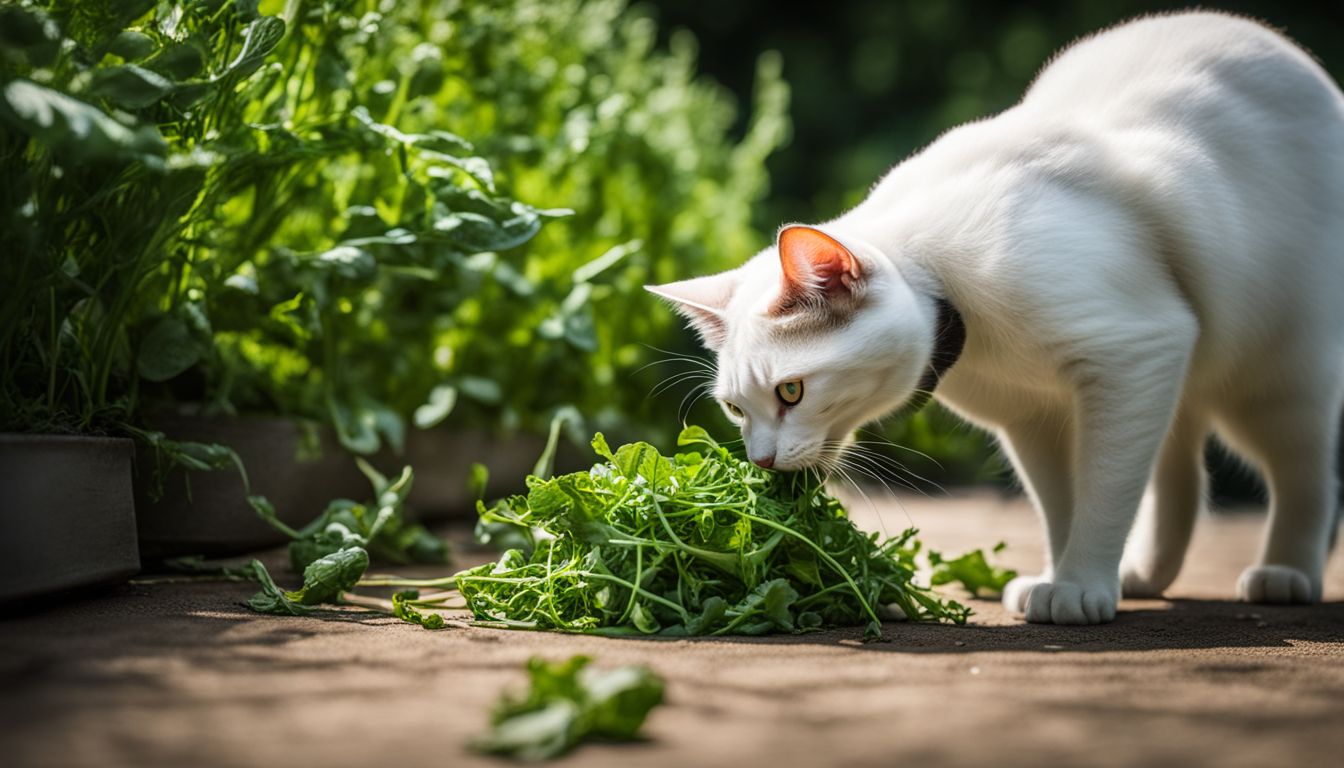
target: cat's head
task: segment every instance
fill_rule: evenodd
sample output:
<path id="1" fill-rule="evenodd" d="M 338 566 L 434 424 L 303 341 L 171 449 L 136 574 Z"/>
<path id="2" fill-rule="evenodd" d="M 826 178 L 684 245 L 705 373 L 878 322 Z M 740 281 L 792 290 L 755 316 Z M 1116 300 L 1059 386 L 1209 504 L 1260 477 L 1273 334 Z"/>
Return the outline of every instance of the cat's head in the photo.
<path id="1" fill-rule="evenodd" d="M 748 458 L 761 465 L 784 469 L 825 466 L 834 462 L 856 429 L 895 410 L 912 396 L 930 364 L 937 319 L 933 301 L 914 290 L 890 259 L 859 239 L 798 224 L 782 228 L 776 243 L 736 270 L 647 288 L 672 302 L 718 358 L 714 394 L 729 417 L 740 426 Z"/>

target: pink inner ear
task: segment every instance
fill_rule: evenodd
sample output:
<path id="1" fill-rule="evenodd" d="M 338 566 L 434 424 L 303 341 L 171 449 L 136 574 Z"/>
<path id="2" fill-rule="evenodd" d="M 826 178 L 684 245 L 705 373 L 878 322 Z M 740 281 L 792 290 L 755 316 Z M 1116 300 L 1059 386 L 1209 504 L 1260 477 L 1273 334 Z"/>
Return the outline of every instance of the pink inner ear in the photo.
<path id="1" fill-rule="evenodd" d="M 795 226 L 787 228 L 780 233 L 778 245 L 785 281 L 792 289 L 800 291 L 819 290 L 829 294 L 849 291 L 859 276 L 858 263 L 850 251 L 831 237 L 811 227 Z"/>

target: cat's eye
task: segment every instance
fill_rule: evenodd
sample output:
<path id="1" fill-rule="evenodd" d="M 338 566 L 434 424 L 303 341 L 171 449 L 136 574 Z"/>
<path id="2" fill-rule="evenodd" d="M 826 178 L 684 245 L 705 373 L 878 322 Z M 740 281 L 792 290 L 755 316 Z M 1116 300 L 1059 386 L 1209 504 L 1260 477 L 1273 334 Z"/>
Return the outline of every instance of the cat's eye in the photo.
<path id="1" fill-rule="evenodd" d="M 803 396 L 803 384 L 801 380 L 797 380 L 780 383 L 776 388 L 776 394 L 780 401 L 789 406 L 795 405 L 800 402 Z"/>
<path id="2" fill-rule="evenodd" d="M 723 401 L 722 404 L 725 410 L 734 418 L 740 420 L 744 418 L 744 413 L 740 408 L 731 402 Z"/>

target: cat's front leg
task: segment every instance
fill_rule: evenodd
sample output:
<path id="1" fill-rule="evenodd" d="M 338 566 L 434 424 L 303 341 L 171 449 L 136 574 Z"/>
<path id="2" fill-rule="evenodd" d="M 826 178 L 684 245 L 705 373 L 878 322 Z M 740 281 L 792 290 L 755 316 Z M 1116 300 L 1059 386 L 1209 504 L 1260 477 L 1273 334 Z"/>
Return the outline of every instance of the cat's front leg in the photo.
<path id="1" fill-rule="evenodd" d="M 1068 537 L 1073 505 L 1071 478 L 1072 429 L 1068 408 L 1061 404 L 1050 404 L 1028 409 L 1018 407 L 1019 416 L 1000 428 L 1000 444 L 1014 466 L 1040 517 L 1047 541 L 1046 562 L 1042 574 L 1017 576 L 1004 587 L 1002 598 L 1004 608 L 1015 613 L 1025 613 L 1027 596 L 1036 585 L 1052 581 L 1055 564 L 1061 559 Z"/>
<path id="2" fill-rule="evenodd" d="M 1074 510 L 1064 551 L 1057 561 L 1051 581 L 1037 584 L 1027 593 L 1025 611 L 1027 621 L 1062 624 L 1094 624 L 1113 620 L 1120 595 L 1119 565 L 1125 543 L 1158 452 L 1174 414 L 1197 328 L 1188 314 L 1172 313 L 1161 333 L 1147 325 L 1125 335 L 1123 326 L 1112 327 L 1107 348 L 1090 350 L 1088 354 L 1074 358 L 1063 370 L 1074 386 L 1073 483 Z"/>

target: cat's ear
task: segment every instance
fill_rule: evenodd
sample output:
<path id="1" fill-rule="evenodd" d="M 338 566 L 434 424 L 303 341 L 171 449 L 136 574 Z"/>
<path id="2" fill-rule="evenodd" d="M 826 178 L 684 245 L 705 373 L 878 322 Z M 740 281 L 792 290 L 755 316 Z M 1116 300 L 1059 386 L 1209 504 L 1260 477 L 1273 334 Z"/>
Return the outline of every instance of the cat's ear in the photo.
<path id="1" fill-rule="evenodd" d="M 784 314 L 800 307 L 825 306 L 835 309 L 847 308 L 860 297 L 863 287 L 863 269 L 857 257 L 840 242 L 816 228 L 800 225 L 789 225 L 780 230 L 777 248 L 780 256 L 783 275 L 782 294 L 771 310 L 777 314 Z"/>
<path id="2" fill-rule="evenodd" d="M 661 285 L 646 285 L 644 289 L 671 302 L 676 310 L 685 317 L 700 335 L 704 346 L 712 351 L 717 351 L 723 344 L 727 335 L 725 312 L 738 283 L 738 273 L 734 270 L 717 274 Z"/>

